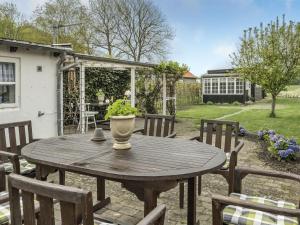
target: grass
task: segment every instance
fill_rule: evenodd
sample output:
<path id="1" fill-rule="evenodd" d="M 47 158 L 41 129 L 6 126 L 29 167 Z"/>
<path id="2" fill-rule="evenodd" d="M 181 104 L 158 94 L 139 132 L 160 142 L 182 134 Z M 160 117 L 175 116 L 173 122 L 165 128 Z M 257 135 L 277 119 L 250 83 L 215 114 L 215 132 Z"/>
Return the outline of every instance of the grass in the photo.
<path id="1" fill-rule="evenodd" d="M 247 131 L 256 132 L 260 129 L 265 128 L 272 129 L 288 137 L 294 137 L 300 142 L 300 98 L 294 98 L 290 99 L 286 98 L 281 98 L 277 100 L 276 118 L 270 118 L 269 116 L 271 105 L 271 100 L 268 99 L 250 106 L 235 106 L 227 105 L 229 106 L 213 105 L 202 105 L 192 106 L 186 109 L 178 111 L 177 117 L 182 118 L 189 118 L 194 119 L 194 124 L 195 122 L 198 126 L 201 118 L 215 119 L 227 115 L 234 113 L 243 109 L 247 109 L 246 110 L 236 115 L 226 117 L 226 120 L 235 120 L 240 122 L 241 126 L 245 127 Z"/>
<path id="2" fill-rule="evenodd" d="M 230 105 L 226 106 L 222 105 L 207 105 L 204 104 L 200 105 L 194 105 L 184 109 L 179 110 L 176 114 L 176 117 L 182 118 L 193 119 L 197 121 L 194 121 L 200 123 L 200 120 L 204 118 L 209 119 L 213 119 L 221 117 L 225 115 L 234 113 L 242 107 L 243 106 L 236 106 Z"/>
<path id="3" fill-rule="evenodd" d="M 280 96 L 285 97 L 300 97 L 300 85 L 291 85 L 289 86 L 288 86 L 286 91 L 282 91 L 280 94 Z"/>
<path id="4" fill-rule="evenodd" d="M 265 128 L 272 129 L 279 133 L 284 135 L 288 137 L 295 137 L 300 142 L 300 99 L 282 99 L 278 99 L 277 104 L 278 108 L 276 111 L 276 118 L 271 118 L 268 116 L 271 110 L 267 109 L 252 109 L 231 117 L 229 117 L 226 119 L 239 121 L 241 125 L 251 132 L 255 132 L 260 129 Z M 271 101 L 267 101 L 266 104 L 271 104 Z"/>

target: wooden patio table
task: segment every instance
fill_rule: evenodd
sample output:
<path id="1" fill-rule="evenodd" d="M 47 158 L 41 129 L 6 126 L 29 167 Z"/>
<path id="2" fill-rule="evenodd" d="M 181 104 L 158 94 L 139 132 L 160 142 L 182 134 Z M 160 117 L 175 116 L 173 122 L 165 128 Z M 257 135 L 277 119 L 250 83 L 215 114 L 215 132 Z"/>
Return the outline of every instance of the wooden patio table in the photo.
<path id="1" fill-rule="evenodd" d="M 110 198 L 105 198 L 105 190 L 104 180 L 109 180 L 121 182 L 125 188 L 135 194 L 139 200 L 144 201 L 144 214 L 147 215 L 157 204 L 158 195 L 175 187 L 180 180 L 188 180 L 188 203 L 187 224 L 192 225 L 196 224 L 196 180 L 197 176 L 202 175 L 210 171 L 220 168 L 226 161 L 226 155 L 219 149 L 210 145 L 193 141 L 182 139 L 175 139 L 155 137 L 139 135 L 133 135 L 130 140 L 132 147 L 130 150 L 117 150 L 112 149 L 113 141 L 109 133 L 105 133 L 106 137 L 106 141 L 98 142 L 91 141 L 92 134 L 63 136 L 41 140 L 25 146 L 22 150 L 22 155 L 30 162 L 37 164 L 37 179 L 48 175 L 52 168 L 93 176 L 98 178 L 97 185 L 97 197 L 102 207 L 104 203 L 110 202 Z M 100 191 L 98 187 L 102 187 Z"/>

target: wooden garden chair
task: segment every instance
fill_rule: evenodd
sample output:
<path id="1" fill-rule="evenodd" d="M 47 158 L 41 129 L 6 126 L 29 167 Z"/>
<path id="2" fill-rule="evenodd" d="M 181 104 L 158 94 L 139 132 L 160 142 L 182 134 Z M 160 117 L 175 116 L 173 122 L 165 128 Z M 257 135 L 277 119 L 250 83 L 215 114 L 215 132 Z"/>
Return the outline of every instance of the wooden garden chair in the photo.
<path id="1" fill-rule="evenodd" d="M 236 167 L 237 163 L 237 155 L 244 145 L 244 143 L 238 140 L 239 128 L 239 123 L 231 121 L 207 120 L 201 120 L 200 132 L 200 136 L 195 137 L 190 140 L 196 140 L 200 142 L 205 142 L 206 144 L 213 145 L 223 150 L 226 154 L 227 159 L 225 164 L 219 169 L 211 173 L 222 175 L 226 180 L 228 184 L 228 193 L 231 193 L 233 189 L 234 168 Z M 180 186 L 180 208 L 183 208 L 184 202 L 184 183 L 181 182 L 179 186 Z M 201 195 L 201 176 L 198 176 L 198 195 Z M 205 141 L 204 138 L 204 133 L 206 133 Z M 225 141 L 222 144 L 222 139 Z M 231 143 L 233 138 L 233 144 Z"/>
<path id="2" fill-rule="evenodd" d="M 9 223 L 10 211 L 9 197 L 9 193 L 6 190 L 6 177 L 7 173 L 3 165 L 0 165 L 0 223 L 1 225 L 5 225 Z M 0 151 L 0 155 L 1 157 L 5 157 L 10 161 L 13 166 L 13 172 L 17 174 L 20 174 L 20 169 L 19 158 L 17 154 L 6 152 Z M 36 211 L 38 214 L 38 208 L 37 206 Z"/>
<path id="3" fill-rule="evenodd" d="M 175 131 L 174 133 L 175 116 L 170 116 L 154 114 L 146 114 L 145 117 L 144 128 L 140 129 L 134 131 L 134 133 L 140 132 L 144 135 L 160 137 L 163 137 L 174 138 L 176 135 Z"/>
<path id="4" fill-rule="evenodd" d="M 300 200 L 298 207 L 296 204 L 282 200 L 274 200 L 259 196 L 253 196 L 241 194 L 242 186 L 242 179 L 249 175 L 249 174 L 262 176 L 279 178 L 292 180 L 300 182 L 300 175 L 280 172 L 251 169 L 241 168 L 237 168 L 235 172 L 235 179 L 234 192 L 227 196 L 214 195 L 212 198 L 213 225 L 231 224 L 235 225 L 254 224 L 271 224 L 294 225 L 300 224 Z"/>
<path id="5" fill-rule="evenodd" d="M 35 165 L 28 162 L 24 159 L 20 157 L 21 153 L 21 149 L 26 145 L 35 141 L 32 135 L 32 128 L 31 121 L 24 121 L 20 122 L 3 124 L 0 124 L 0 151 L 4 151 L 6 152 L 15 154 L 19 156 L 20 173 L 25 176 L 34 177 L 35 175 Z M 0 159 L 0 165 L 3 165 L 7 174 L 11 173 L 13 170 L 13 166 L 12 161 L 7 160 L 7 156 L 2 156 Z M 8 136 L 8 143 L 6 143 L 6 136 Z M 17 133 L 15 133 L 18 132 L 18 136 Z"/>
<path id="6" fill-rule="evenodd" d="M 91 192 L 72 187 L 68 187 L 56 184 L 49 183 L 29 178 L 15 174 L 10 174 L 8 178 L 8 184 L 10 197 L 11 213 L 11 225 L 22 225 L 22 220 L 25 225 L 34 225 L 38 224 L 45 225 L 55 225 L 54 210 L 54 199 L 60 204 L 61 224 L 64 225 L 91 225 L 112 224 L 100 220 L 100 219 L 93 215 L 93 205 L 92 194 Z M 164 224 L 164 220 L 166 208 L 164 205 L 159 205 L 142 220 L 137 225 L 149 225 L 155 223 L 160 225 Z M 38 199 L 40 210 L 37 220 L 35 216 L 35 210 L 34 208 L 37 202 L 34 197 L 38 195 Z M 22 211 L 25 213 L 22 215 Z"/>

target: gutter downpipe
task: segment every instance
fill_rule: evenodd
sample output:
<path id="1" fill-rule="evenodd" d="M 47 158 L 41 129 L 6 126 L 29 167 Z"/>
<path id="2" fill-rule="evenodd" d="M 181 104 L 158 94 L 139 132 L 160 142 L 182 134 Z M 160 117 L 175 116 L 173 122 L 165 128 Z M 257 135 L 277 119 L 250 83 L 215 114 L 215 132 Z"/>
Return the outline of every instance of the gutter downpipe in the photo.
<path id="1" fill-rule="evenodd" d="M 63 129 L 63 72 L 70 69 L 70 68 L 75 67 L 78 65 L 78 60 L 77 56 L 76 59 L 74 56 L 74 63 L 73 63 L 70 65 L 64 67 L 63 65 L 66 60 L 67 53 L 65 52 L 61 55 L 59 60 L 57 64 L 57 130 L 58 136 L 62 136 L 64 134 Z"/>

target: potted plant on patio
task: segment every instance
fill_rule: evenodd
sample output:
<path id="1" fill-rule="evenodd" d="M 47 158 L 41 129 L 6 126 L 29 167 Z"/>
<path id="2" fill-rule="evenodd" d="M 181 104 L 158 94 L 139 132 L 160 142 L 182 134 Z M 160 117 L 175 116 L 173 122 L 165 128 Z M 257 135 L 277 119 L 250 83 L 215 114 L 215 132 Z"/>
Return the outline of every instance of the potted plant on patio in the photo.
<path id="1" fill-rule="evenodd" d="M 137 114 L 137 110 L 136 108 L 131 106 L 129 102 L 125 99 L 117 99 L 113 104 L 108 107 L 107 112 L 105 116 L 105 120 L 110 119 L 110 124 L 112 136 L 115 140 L 115 142 L 113 146 L 114 149 L 119 150 L 123 150 L 130 149 L 131 145 L 128 141 L 130 138 L 134 129 L 135 125 L 135 115 Z"/>
<path id="2" fill-rule="evenodd" d="M 101 89 L 96 93 L 99 103 L 103 104 L 101 103 L 103 103 L 105 99 L 105 95 L 103 91 Z"/>

